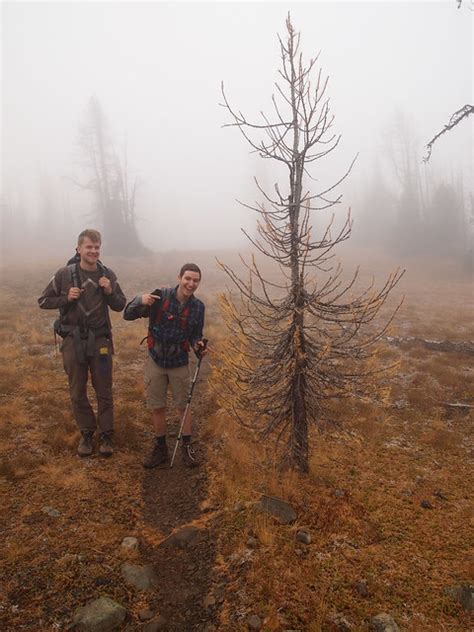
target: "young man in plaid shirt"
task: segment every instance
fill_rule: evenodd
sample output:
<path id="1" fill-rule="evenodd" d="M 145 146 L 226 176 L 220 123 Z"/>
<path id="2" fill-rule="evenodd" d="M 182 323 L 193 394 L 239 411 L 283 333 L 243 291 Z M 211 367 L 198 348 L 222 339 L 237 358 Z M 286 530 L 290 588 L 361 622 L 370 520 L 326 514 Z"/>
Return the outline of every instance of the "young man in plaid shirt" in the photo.
<path id="1" fill-rule="evenodd" d="M 166 440 L 166 400 L 168 385 L 171 386 L 174 402 L 181 416 L 184 415 L 190 383 L 188 362 L 190 349 L 203 355 L 207 352 L 202 341 L 205 308 L 203 303 L 193 295 L 201 282 L 201 272 L 197 264 L 189 263 L 181 267 L 177 287 L 158 289 L 149 294 L 136 296 L 125 308 L 124 319 L 129 320 L 145 317 L 149 318 L 149 326 L 147 340 L 149 352 L 145 367 L 145 386 L 147 407 L 152 410 L 152 414 L 155 434 L 155 443 L 150 456 L 143 464 L 145 468 L 154 468 L 167 462 L 169 458 Z M 192 422 L 191 410 L 188 411 L 183 428 L 181 449 L 184 463 L 189 467 L 194 467 L 199 464 L 191 442 Z"/>

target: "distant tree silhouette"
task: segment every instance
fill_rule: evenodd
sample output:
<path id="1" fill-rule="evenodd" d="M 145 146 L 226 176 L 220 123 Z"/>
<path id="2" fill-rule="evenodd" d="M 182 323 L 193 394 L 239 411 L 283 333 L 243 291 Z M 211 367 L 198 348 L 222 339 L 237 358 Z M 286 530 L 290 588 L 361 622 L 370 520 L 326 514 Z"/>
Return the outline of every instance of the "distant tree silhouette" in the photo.
<path id="1" fill-rule="evenodd" d="M 88 181 L 84 182 L 76 178 L 72 178 L 73 182 L 81 188 L 91 191 L 94 199 L 94 212 L 103 230 L 105 249 L 108 254 L 123 255 L 127 256 L 140 254 L 146 251 L 139 238 L 136 227 L 135 205 L 137 186 L 136 180 L 130 186 L 126 152 L 121 162 L 113 144 L 105 115 L 97 98 L 93 96 L 89 102 L 85 118 L 79 129 L 78 143 L 81 155 L 81 164 L 90 177 Z"/>

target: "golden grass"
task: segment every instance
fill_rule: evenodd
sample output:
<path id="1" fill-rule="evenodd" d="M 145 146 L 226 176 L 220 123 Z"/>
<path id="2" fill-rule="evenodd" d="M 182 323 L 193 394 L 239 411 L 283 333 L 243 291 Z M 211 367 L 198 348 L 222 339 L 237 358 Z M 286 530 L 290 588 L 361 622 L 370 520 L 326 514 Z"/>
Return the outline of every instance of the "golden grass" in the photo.
<path id="1" fill-rule="evenodd" d="M 4 396 L 9 395 L 16 391 L 20 385 L 22 381 L 22 377 L 18 369 L 15 365 L 4 365 L 0 366 L 0 394 Z"/>
<path id="2" fill-rule="evenodd" d="M 347 400 L 332 405 L 333 425 L 327 425 L 323 434 L 312 429 L 309 476 L 279 470 L 272 444 L 262 444 L 216 406 L 215 395 L 204 394 L 206 378 L 203 374 L 194 404 L 202 424 L 200 440 L 207 448 L 208 497 L 201 501 L 202 511 L 211 509 L 215 521 L 216 568 L 227 575 L 226 590 L 216 625 L 219 632 L 244 632 L 247 614 L 259 613 L 265 631 L 331 632 L 333 618 L 341 612 L 356 630 L 366 630 L 370 618 L 379 611 L 390 611 L 405 632 L 434 631 L 463 632 L 470 627 L 459 605 L 442 593 L 445 587 L 472 579 L 474 564 L 468 552 L 471 484 L 468 456 L 473 454 L 470 432 L 473 414 L 447 413 L 441 401 L 472 401 L 473 371 L 472 357 L 456 354 L 439 354 L 418 346 L 403 348 L 380 344 L 378 360 L 386 364 L 401 360 L 397 370 L 383 381 L 391 391 L 384 404 Z M 6 629 L 37 629 L 40 617 L 48 630 L 56 616 L 65 629 L 77 605 L 95 596 L 105 575 L 115 581 L 106 589 L 129 608 L 131 628 L 144 625 L 137 620 L 141 601 L 124 588 L 120 577 L 120 540 L 126 535 L 137 535 L 147 547 L 157 546 L 166 534 L 146 521 L 142 486 L 144 474 L 140 464 L 151 427 L 150 415 L 143 405 L 143 349 L 138 343 L 146 332 L 146 320 L 126 324 L 119 314 L 112 314 L 116 352 L 114 367 L 117 454 L 108 462 L 98 457 L 82 461 L 75 454 L 78 432 L 73 421 L 61 356 L 55 356 L 51 329 L 54 313 L 36 310 L 37 321 L 31 330 L 32 299 L 21 299 L 14 315 L 1 308 L 0 349 L 5 360 L 0 369 L 0 478 L 4 548 L 0 571 L 9 578 L 7 595 L 28 595 L 18 612 L 4 610 Z M 394 335 L 417 334 L 426 338 L 465 340 L 474 339 L 471 303 L 466 285 L 436 279 L 436 283 L 421 283 L 409 273 L 402 283 L 407 299 L 393 328 Z M 174 280 L 178 266 L 163 260 L 123 268 L 120 279 L 129 296 Z M 206 332 L 212 348 L 223 336 L 215 301 L 223 279 L 210 265 L 203 282 L 208 321 Z M 297 512 L 297 523 L 285 527 L 252 507 L 262 492 L 289 500 Z M 15 283 L 36 297 L 52 272 L 39 269 L 33 276 L 19 272 Z M 313 540 L 309 546 L 295 541 L 298 528 L 307 528 Z M 369 597 L 361 598 L 354 586 L 362 579 L 369 586 Z M 41 512 L 45 505 L 56 507 L 62 515 L 55 520 Z M 3 290 L 4 305 L 11 304 L 14 290 Z M 422 509 L 421 500 L 429 500 L 434 509 Z M 236 611 L 243 612 L 243 619 L 232 618 Z M 42 609 L 46 600 L 55 612 Z M 439 489 L 447 500 L 433 494 Z M 213 374 L 208 381 L 218 388 Z"/>

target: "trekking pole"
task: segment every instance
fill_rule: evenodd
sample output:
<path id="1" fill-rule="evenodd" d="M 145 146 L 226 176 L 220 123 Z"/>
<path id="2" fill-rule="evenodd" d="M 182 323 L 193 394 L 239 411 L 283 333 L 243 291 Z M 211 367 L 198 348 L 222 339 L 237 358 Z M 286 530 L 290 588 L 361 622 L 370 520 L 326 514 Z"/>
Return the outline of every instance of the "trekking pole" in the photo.
<path id="1" fill-rule="evenodd" d="M 204 338 L 202 339 L 203 345 L 198 354 L 198 361 L 196 369 L 193 378 L 191 382 L 189 391 L 187 401 L 186 407 L 183 415 L 176 442 L 173 452 L 172 457 L 170 464 L 170 470 L 173 466 L 173 465 L 179 443 L 182 437 L 182 433 L 185 421 L 189 410 L 192 397 L 194 389 L 200 369 L 201 363 L 203 358 L 202 353 L 206 348 L 208 340 Z"/>

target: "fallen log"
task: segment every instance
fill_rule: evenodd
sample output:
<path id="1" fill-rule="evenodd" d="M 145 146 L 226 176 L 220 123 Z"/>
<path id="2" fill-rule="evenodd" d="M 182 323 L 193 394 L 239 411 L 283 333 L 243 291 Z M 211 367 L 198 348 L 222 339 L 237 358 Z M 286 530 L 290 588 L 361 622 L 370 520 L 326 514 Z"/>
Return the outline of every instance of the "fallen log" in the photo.
<path id="1" fill-rule="evenodd" d="M 383 338 L 387 343 L 399 346 L 407 345 L 420 344 L 426 348 L 434 351 L 463 353 L 465 354 L 474 355 L 474 342 L 467 341 L 463 342 L 455 342 L 447 340 L 443 341 L 429 340 L 416 336 L 406 337 L 388 336 Z"/>
<path id="2" fill-rule="evenodd" d="M 463 403 L 453 402 L 455 403 L 447 402 L 441 402 L 442 405 L 447 409 L 460 411 L 467 412 L 472 409 L 474 409 L 474 405 Z"/>

